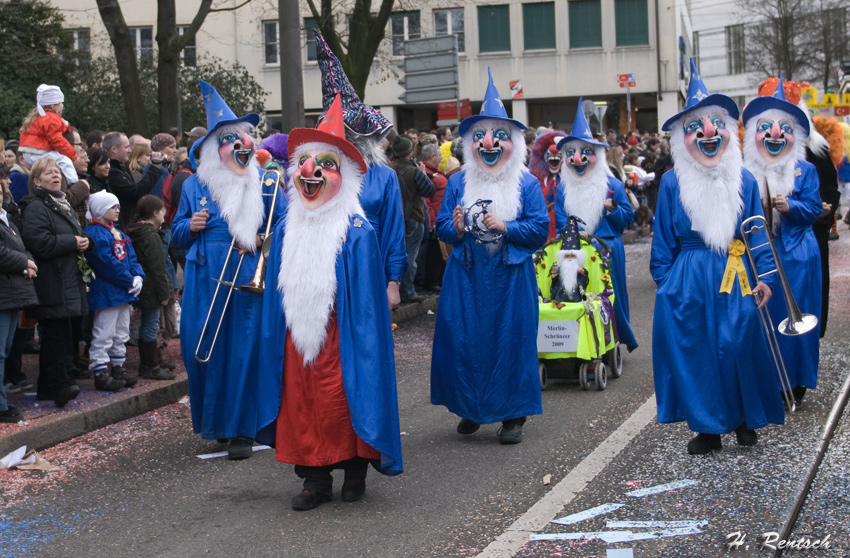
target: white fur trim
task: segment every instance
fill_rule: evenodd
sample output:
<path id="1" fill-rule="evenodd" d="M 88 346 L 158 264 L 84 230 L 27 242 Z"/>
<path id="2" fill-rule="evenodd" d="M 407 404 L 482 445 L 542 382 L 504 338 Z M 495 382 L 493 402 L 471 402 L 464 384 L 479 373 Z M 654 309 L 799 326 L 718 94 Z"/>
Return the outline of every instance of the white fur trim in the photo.
<path id="1" fill-rule="evenodd" d="M 253 253 L 256 249 L 256 236 L 265 216 L 259 172 L 259 164 L 254 156 L 250 162 L 245 176 L 236 175 L 224 165 L 219 156 L 217 141 L 212 137 L 204 141 L 200 147 L 201 159 L 198 165 L 198 179 L 209 188 L 213 200 L 219 208 L 222 217 L 228 225 L 228 230 L 240 245 Z M 222 127 L 218 131 L 218 135 L 228 131 L 247 133 L 252 129 L 250 123 L 238 123 Z"/>
<path id="2" fill-rule="evenodd" d="M 564 148 L 574 143 L 588 145 L 580 140 L 573 140 L 562 146 L 562 152 L 564 159 L 560 172 L 561 184 L 564 189 L 564 207 L 568 216 L 574 216 L 585 222 L 584 228 L 590 234 L 594 234 L 603 218 L 606 211 L 603 205 L 609 190 L 608 177 L 612 175 L 607 163 L 605 147 L 599 146 L 593 146 L 598 162 L 582 177 L 576 176 L 569 167 L 569 161 L 564 152 Z"/>
<path id="3" fill-rule="evenodd" d="M 692 229 L 698 233 L 709 248 L 718 254 L 726 254 L 737 229 L 738 220 L 743 211 L 742 186 L 742 175 L 743 161 L 737 136 L 738 124 L 726 111 L 715 106 L 710 106 L 687 113 L 687 117 L 707 117 L 719 111 L 723 114 L 730 141 L 717 167 L 709 169 L 697 163 L 688 152 L 684 140 L 684 131 L 681 124 L 683 117 L 673 124 L 670 142 L 676 176 L 679 184 L 679 199 L 692 224 Z"/>
<path id="4" fill-rule="evenodd" d="M 285 224 L 281 255 L 282 264 L 278 276 L 278 289 L 282 296 L 282 303 L 287 325 L 295 345 L 303 356 L 304 366 L 309 365 L 319 354 L 326 340 L 328 319 L 335 306 L 337 284 L 336 277 L 336 260 L 346 239 L 352 216 L 359 215 L 365 220 L 358 198 L 363 178 L 358 166 L 332 145 L 314 142 L 301 145 L 291 158 L 294 162 L 302 153 L 316 149 L 335 152 L 340 158 L 341 188 L 337 195 L 318 209 L 312 210 L 305 208 L 299 195 L 293 184 L 294 165 L 290 165 L 288 181 L 289 205 Z"/>
<path id="5" fill-rule="evenodd" d="M 828 156 L 830 146 L 828 140 L 816 130 L 809 108 L 801 98 L 797 106 L 804 112 L 808 120 L 810 131 L 807 143 L 809 148 L 816 157 L 823 158 Z"/>

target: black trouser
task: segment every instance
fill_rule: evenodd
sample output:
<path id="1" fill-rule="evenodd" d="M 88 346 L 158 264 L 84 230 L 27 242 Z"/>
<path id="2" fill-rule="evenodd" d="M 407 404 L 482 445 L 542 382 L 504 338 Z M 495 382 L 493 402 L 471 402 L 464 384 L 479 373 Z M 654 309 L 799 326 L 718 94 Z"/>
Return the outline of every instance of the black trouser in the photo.
<path id="1" fill-rule="evenodd" d="M 331 473 L 334 469 L 344 469 L 346 478 L 356 479 L 365 478 L 368 471 L 369 460 L 360 456 L 331 465 L 318 467 L 314 466 L 295 465 L 294 469 L 299 478 L 304 479 L 303 489 L 309 490 L 328 495 L 332 495 L 332 483 L 333 481 Z"/>
<path id="2" fill-rule="evenodd" d="M 25 345 L 31 330 L 17 328 L 13 340 L 9 353 L 5 362 L 5 382 L 8 383 L 18 384 L 27 379 L 22 369 L 22 357 Z"/>
<path id="3" fill-rule="evenodd" d="M 427 249 L 425 261 L 425 269 L 424 288 L 427 290 L 436 286 L 441 287 L 446 264 L 443 258 L 440 243 L 436 236 L 431 236 Z"/>
<path id="4" fill-rule="evenodd" d="M 71 319 L 66 317 L 59 319 L 40 319 L 41 331 L 41 349 L 39 359 L 39 373 L 37 390 L 40 395 L 52 396 L 60 390 L 73 383 L 68 376 L 68 351 L 73 339 Z"/>

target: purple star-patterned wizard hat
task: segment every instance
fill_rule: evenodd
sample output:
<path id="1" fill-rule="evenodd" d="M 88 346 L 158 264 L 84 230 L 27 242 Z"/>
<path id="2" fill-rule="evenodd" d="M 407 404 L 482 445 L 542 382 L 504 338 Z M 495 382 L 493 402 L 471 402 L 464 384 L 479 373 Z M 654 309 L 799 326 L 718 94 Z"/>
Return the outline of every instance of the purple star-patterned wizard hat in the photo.
<path id="1" fill-rule="evenodd" d="M 324 39 L 318 29 L 314 29 L 317 43 L 317 58 L 322 77 L 323 110 L 326 114 L 338 93 L 341 97 L 344 125 L 347 129 L 360 136 L 372 136 L 381 138 L 389 132 L 393 124 L 375 108 L 362 102 L 344 72 L 341 64 Z"/>

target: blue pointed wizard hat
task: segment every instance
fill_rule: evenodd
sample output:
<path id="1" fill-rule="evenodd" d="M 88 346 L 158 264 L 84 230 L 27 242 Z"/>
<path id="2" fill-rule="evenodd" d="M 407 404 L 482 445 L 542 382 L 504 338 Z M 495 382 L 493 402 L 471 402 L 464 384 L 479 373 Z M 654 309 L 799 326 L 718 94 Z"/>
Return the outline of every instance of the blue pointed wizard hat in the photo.
<path id="1" fill-rule="evenodd" d="M 784 91 L 784 76 L 780 73 L 779 82 L 772 96 L 759 96 L 752 100 L 743 110 L 743 122 L 745 126 L 750 119 L 768 110 L 775 109 L 782 111 L 791 115 L 805 131 L 807 136 L 810 134 L 809 119 L 802 109 L 787 100 Z"/>
<path id="2" fill-rule="evenodd" d="M 700 108 L 708 106 L 718 106 L 726 110 L 733 119 L 737 120 L 739 116 L 739 110 L 735 102 L 730 97 L 720 94 L 709 94 L 709 93 L 696 68 L 693 58 L 690 58 L 690 79 L 686 104 L 683 110 L 666 121 L 662 127 L 662 131 L 669 131 L 677 120 L 687 113 Z"/>
<path id="3" fill-rule="evenodd" d="M 342 104 L 343 123 L 348 130 L 360 136 L 376 136 L 380 139 L 389 132 L 393 125 L 380 111 L 369 105 L 362 102 L 345 73 L 340 62 L 320 33 L 318 29 L 314 29 L 317 51 L 317 60 L 321 74 L 323 113 L 327 114 L 338 93 Z"/>
<path id="4" fill-rule="evenodd" d="M 571 140 L 580 140 L 589 144 L 597 146 L 602 146 L 607 147 L 608 143 L 597 141 L 594 137 L 582 109 L 583 98 L 579 99 L 577 114 L 571 130 L 570 135 L 564 137 L 559 140 L 557 144 L 557 149 L 561 150 L 564 144 Z"/>
<path id="5" fill-rule="evenodd" d="M 478 121 L 486 119 L 501 119 L 512 123 L 517 126 L 522 130 L 528 130 L 527 126 L 518 121 L 508 117 L 506 110 L 493 81 L 491 69 L 488 67 L 489 82 L 485 94 L 480 113 L 466 118 L 460 123 L 458 130 L 459 135 L 463 136 L 472 124 Z"/>
<path id="6" fill-rule="evenodd" d="M 199 80 L 207 117 L 207 135 L 195 142 L 192 148 L 191 156 L 194 160 L 194 151 L 199 148 L 207 138 L 214 136 L 216 130 L 226 125 L 241 122 L 247 122 L 254 126 L 258 125 L 260 118 L 256 113 L 250 113 L 238 118 L 235 114 L 221 97 L 213 86 L 203 80 Z"/>

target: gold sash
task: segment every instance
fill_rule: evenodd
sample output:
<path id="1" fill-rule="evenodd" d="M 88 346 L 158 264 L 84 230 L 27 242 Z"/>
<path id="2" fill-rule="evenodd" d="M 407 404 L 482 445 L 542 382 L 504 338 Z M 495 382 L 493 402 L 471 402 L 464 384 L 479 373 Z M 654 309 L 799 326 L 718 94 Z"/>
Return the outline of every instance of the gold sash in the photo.
<path id="1" fill-rule="evenodd" d="M 745 252 L 744 242 L 735 238 L 730 244 L 728 251 L 728 257 L 726 267 L 724 271 L 720 292 L 731 294 L 736 275 L 740 285 L 741 295 L 746 296 L 752 294 L 748 280 L 745 266 L 741 257 Z"/>

